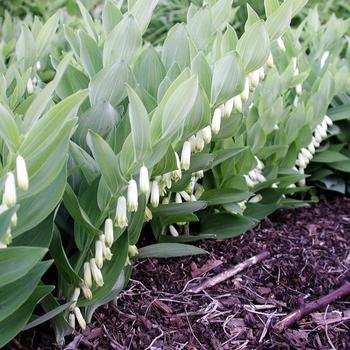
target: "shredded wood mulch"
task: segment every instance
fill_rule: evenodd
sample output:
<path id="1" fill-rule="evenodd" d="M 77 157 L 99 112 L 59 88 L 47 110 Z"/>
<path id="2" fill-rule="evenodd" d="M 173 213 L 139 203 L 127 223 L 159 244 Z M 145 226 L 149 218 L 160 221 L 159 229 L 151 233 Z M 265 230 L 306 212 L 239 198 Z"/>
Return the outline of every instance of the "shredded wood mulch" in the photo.
<path id="1" fill-rule="evenodd" d="M 224 241 L 207 241 L 197 244 L 210 253 L 206 255 L 177 259 L 147 259 L 136 264 L 127 289 L 123 291 L 116 302 L 98 309 L 88 330 L 72 337 L 67 349 L 163 349 L 167 350 L 196 349 L 350 349 L 350 296 L 346 296 L 306 316 L 287 329 L 280 331 L 273 327 L 288 314 L 303 305 L 321 298 L 350 280 L 350 199 L 336 198 L 310 207 L 293 210 L 282 210 L 265 220 L 255 229 L 239 237 Z M 198 293 L 193 293 L 194 286 L 264 251 L 271 253 L 261 261 L 236 275 Z M 31 338 L 31 349 L 51 349 L 55 346 L 32 332 L 30 337 L 24 333 L 17 338 L 10 348 L 25 348 Z"/>

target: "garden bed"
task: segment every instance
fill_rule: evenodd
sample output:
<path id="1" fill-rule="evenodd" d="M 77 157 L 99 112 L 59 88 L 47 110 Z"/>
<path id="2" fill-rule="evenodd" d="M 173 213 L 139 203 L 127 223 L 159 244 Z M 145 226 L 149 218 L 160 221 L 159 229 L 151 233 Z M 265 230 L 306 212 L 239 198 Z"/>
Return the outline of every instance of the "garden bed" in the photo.
<path id="1" fill-rule="evenodd" d="M 350 200 L 338 198 L 330 201 L 324 201 L 311 207 L 294 210 L 282 210 L 265 220 L 254 230 L 236 238 L 225 241 L 206 241 L 198 244 L 208 251 L 208 255 L 177 259 L 148 259 L 136 263 L 128 288 L 120 294 L 116 306 L 112 304 L 99 308 L 95 314 L 92 323 L 83 335 L 76 334 L 66 349 L 273 349 L 350 349 L 350 298 L 345 297 L 318 311 L 307 316 L 290 328 L 280 333 L 274 330 L 275 323 L 302 304 L 318 299 L 343 284 L 350 277 Z M 271 252 L 271 257 L 232 278 L 198 294 L 192 294 L 187 291 L 190 283 L 194 284 L 200 278 L 192 279 L 204 265 L 209 268 L 215 266 L 206 276 L 211 276 L 264 251 Z M 39 333 L 27 332 L 17 337 L 8 349 L 50 349 L 55 345 Z"/>

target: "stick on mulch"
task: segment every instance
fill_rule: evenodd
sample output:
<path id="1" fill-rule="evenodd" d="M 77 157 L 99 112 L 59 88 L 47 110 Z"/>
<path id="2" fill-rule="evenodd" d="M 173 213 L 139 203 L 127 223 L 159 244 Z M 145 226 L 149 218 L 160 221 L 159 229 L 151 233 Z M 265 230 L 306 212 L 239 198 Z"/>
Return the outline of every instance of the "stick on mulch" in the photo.
<path id="1" fill-rule="evenodd" d="M 350 294 L 350 283 L 346 282 L 343 286 L 333 291 L 327 295 L 320 298 L 314 301 L 303 305 L 298 309 L 289 314 L 284 318 L 280 321 L 275 324 L 274 328 L 278 331 L 282 331 L 287 328 L 288 328 L 305 316 L 324 307 L 341 298 L 349 294 Z"/>
<path id="2" fill-rule="evenodd" d="M 188 289 L 188 293 L 199 293 L 205 289 L 210 288 L 236 275 L 246 269 L 252 266 L 257 264 L 263 260 L 270 257 L 270 253 L 266 251 L 263 252 L 244 261 L 230 268 L 211 278 L 206 280 L 202 283 L 195 287 Z"/>

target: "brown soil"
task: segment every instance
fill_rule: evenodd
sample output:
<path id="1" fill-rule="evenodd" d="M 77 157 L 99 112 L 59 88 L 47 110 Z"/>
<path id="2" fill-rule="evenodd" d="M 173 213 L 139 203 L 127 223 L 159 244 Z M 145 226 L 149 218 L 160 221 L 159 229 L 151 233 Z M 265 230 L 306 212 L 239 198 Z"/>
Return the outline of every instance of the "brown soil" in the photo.
<path id="1" fill-rule="evenodd" d="M 96 312 L 90 328 L 82 335 L 77 334 L 72 341 L 70 349 L 167 349 L 350 349 L 350 297 L 345 297 L 320 310 L 305 317 L 291 328 L 280 333 L 274 330 L 274 324 L 300 305 L 315 300 L 342 285 L 350 276 L 350 199 L 338 199 L 295 210 L 282 210 L 265 220 L 255 229 L 237 238 L 224 241 L 206 241 L 198 244 L 208 251 L 209 255 L 176 259 L 149 259 L 136 263 L 129 286 L 119 297 L 117 303 L 102 307 Z M 271 252 L 271 257 L 234 277 L 200 293 L 192 295 L 185 290 L 189 283 L 195 283 L 205 277 L 212 276 L 265 250 Z M 40 337 L 31 332 L 32 349 L 49 349 L 55 347 Z M 10 348 L 26 348 L 29 334 L 23 333 Z M 203 276 L 192 279 L 204 265 L 212 269 Z"/>

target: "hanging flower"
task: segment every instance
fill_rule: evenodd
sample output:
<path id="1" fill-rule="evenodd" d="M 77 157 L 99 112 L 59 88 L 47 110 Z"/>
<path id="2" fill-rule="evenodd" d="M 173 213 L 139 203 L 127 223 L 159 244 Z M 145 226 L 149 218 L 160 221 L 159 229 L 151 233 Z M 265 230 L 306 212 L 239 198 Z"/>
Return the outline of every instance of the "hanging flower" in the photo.
<path id="1" fill-rule="evenodd" d="M 120 196 L 118 199 L 117 203 L 116 212 L 116 226 L 123 228 L 127 226 L 128 224 L 127 214 L 126 205 L 126 200 L 124 196 Z"/>
<path id="2" fill-rule="evenodd" d="M 142 166 L 140 170 L 139 184 L 140 190 L 141 193 L 146 194 L 149 192 L 150 188 L 149 176 L 147 167 L 146 166 Z"/>
<path id="3" fill-rule="evenodd" d="M 16 165 L 17 183 L 19 188 L 25 191 L 28 190 L 29 182 L 27 170 L 25 161 L 23 157 L 21 156 L 17 156 L 16 161 Z"/>
<path id="4" fill-rule="evenodd" d="M 128 190 L 128 211 L 132 212 L 136 212 L 138 208 L 138 193 L 136 181 L 132 179 L 132 180 L 129 181 Z"/>
<path id="5" fill-rule="evenodd" d="M 11 207 L 15 205 L 17 200 L 16 191 L 15 180 L 14 176 L 12 172 L 8 172 L 6 176 L 4 188 L 3 199 L 2 198 L 3 204 L 4 204 L 8 207 Z"/>

